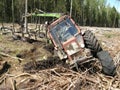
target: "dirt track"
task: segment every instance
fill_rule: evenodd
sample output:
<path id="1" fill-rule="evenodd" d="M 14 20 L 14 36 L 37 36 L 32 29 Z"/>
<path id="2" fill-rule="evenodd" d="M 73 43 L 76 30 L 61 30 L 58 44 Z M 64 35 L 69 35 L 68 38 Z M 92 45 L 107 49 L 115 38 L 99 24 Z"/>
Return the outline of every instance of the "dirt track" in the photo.
<path id="1" fill-rule="evenodd" d="M 34 63 L 35 59 L 37 61 L 41 60 L 46 59 L 52 56 L 52 54 L 49 48 L 46 49 L 45 46 L 46 45 L 45 42 L 39 42 L 31 43 L 20 41 L 19 40 L 15 41 L 12 39 L 10 34 L 6 34 L 8 35 L 0 35 L 0 52 L 2 52 L 14 57 L 19 57 L 23 59 L 22 61 L 8 57 L 7 57 L 0 55 L 0 61 L 7 61 L 11 66 L 5 73 L 1 74 L 0 81 L 0 90 L 12 90 L 15 88 L 17 88 L 17 90 L 54 90 L 52 89 L 59 90 L 89 90 L 87 89 L 94 90 L 119 90 L 120 88 L 120 67 L 118 65 L 117 69 L 117 75 L 113 78 L 114 77 L 109 77 L 101 73 L 100 69 L 99 62 L 95 62 L 90 68 L 85 68 L 83 72 L 81 69 L 80 73 L 79 73 L 57 65 L 54 68 L 35 72 L 32 74 L 27 73 L 24 71 L 23 70 L 23 65 L 28 62 L 33 61 Z M 114 30 L 115 29 L 110 30 L 102 29 L 102 30 L 94 28 L 91 30 L 91 28 L 87 27 L 82 27 L 83 30 L 89 29 L 96 35 L 101 44 L 104 49 L 109 51 L 112 57 L 116 62 L 116 60 L 120 60 L 120 46 L 119 48 L 120 42 L 120 29 Z M 95 71 L 96 67 L 98 71 Z"/>

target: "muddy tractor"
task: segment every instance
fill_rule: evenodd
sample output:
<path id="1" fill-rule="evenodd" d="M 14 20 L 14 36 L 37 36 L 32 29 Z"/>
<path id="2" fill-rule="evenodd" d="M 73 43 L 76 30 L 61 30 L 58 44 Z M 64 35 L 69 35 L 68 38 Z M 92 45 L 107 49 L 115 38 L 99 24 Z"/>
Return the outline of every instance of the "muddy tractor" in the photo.
<path id="1" fill-rule="evenodd" d="M 108 75 L 115 75 L 115 68 L 116 70 L 114 63 L 112 59 L 107 51 L 103 51 L 103 50 L 98 41 L 94 35 L 90 30 L 88 30 L 83 33 L 82 33 L 80 28 L 75 23 L 71 17 L 67 15 L 64 15 L 55 21 L 51 23 L 48 27 L 48 35 L 54 46 L 54 51 L 55 55 L 56 55 L 62 60 L 66 60 L 66 62 L 70 64 L 70 66 L 74 67 L 73 66 L 77 67 L 77 66 L 82 63 L 89 62 L 90 60 L 94 60 L 91 58 L 95 57 L 98 58 L 101 63 L 102 67 L 104 73 Z"/>
<path id="2" fill-rule="evenodd" d="M 48 24 L 50 25 L 45 25 L 47 28 L 45 32 L 45 35 L 41 35 L 48 37 L 54 46 L 54 56 L 56 56 L 60 58 L 60 60 L 65 60 L 65 63 L 68 63 L 72 69 L 74 67 L 78 68 L 79 65 L 83 63 L 89 62 L 95 58 L 93 57 L 98 58 L 98 59 L 101 63 L 102 67 L 103 70 L 102 70 L 105 74 L 113 76 L 114 75 L 115 75 L 116 68 L 113 60 L 108 52 L 103 50 L 98 41 L 94 35 L 90 30 L 88 30 L 84 32 L 81 31 L 80 27 L 76 25 L 72 18 L 68 15 L 64 15 L 63 13 L 44 13 L 39 12 L 35 13 L 32 13 L 29 15 L 23 17 L 27 17 L 31 16 L 40 17 L 52 17 L 59 18 L 57 19 L 51 23 Z M 40 35 L 42 33 L 39 33 L 39 37 Z"/>

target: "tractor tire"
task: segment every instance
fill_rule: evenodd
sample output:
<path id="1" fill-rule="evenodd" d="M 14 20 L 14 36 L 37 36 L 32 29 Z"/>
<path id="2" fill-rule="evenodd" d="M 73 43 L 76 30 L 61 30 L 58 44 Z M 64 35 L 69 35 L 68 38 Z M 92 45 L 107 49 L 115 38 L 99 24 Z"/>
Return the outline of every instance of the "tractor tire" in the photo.
<path id="1" fill-rule="evenodd" d="M 103 50 L 102 49 L 102 48 L 99 43 L 97 39 L 93 33 L 90 31 L 89 30 L 85 31 L 85 33 L 83 34 L 84 44 L 85 42 L 85 47 L 91 50 L 91 54 L 95 57 L 97 57 L 97 53 Z"/>
<path id="2" fill-rule="evenodd" d="M 107 51 L 100 51 L 102 52 L 98 52 L 97 55 L 99 60 L 100 60 L 102 67 L 102 72 L 107 75 L 112 76 L 114 76 L 116 73 L 116 65 L 115 67 L 114 62 L 110 55 Z"/>
<path id="3" fill-rule="evenodd" d="M 110 55 L 107 51 L 103 51 L 103 50 L 98 41 L 92 32 L 88 30 L 87 32 L 86 30 L 83 36 L 85 45 L 85 47 L 90 49 L 92 54 L 93 54 L 93 56 L 98 58 L 101 63 L 102 67 L 102 69 L 103 73 L 110 76 L 114 76 L 116 73 L 116 68 L 114 64 L 113 60 Z"/>

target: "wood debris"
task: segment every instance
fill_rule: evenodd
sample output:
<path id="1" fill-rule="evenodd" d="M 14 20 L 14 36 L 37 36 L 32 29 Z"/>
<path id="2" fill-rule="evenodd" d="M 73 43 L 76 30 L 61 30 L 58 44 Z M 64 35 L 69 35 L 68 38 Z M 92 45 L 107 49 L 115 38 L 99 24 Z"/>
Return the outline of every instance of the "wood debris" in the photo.
<path id="1" fill-rule="evenodd" d="M 13 90 L 37 90 L 35 89 L 40 90 L 86 90 L 88 87 L 91 90 L 115 90 L 119 90 L 120 86 L 120 81 L 118 77 L 120 77 L 118 73 L 115 77 L 106 76 L 100 73 L 95 74 L 91 74 L 85 71 L 85 73 L 83 74 L 66 68 L 59 66 L 58 66 L 55 68 L 43 70 L 41 70 L 33 74 L 27 73 L 23 73 L 16 75 L 11 75 L 7 73 L 3 76 L 3 80 L 5 77 L 7 81 L 9 77 L 10 78 L 11 86 Z"/>

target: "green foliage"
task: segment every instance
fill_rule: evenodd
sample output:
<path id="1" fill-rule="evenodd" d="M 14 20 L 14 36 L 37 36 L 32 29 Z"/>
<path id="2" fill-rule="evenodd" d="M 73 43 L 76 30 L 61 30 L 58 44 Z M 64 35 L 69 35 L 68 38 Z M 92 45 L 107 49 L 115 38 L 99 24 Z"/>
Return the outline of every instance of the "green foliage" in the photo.
<path id="1" fill-rule="evenodd" d="M 110 7 L 108 4 L 106 7 L 106 0 L 73 0 L 72 11 L 72 17 L 75 21 L 77 23 L 80 25 L 89 26 L 95 26 L 112 27 L 118 27 L 120 23 L 120 13 L 118 13 L 115 7 Z M 46 12 L 53 12 L 66 13 L 70 13 L 70 8 L 71 0 L 28 0 L 28 12 L 31 13 L 35 11 L 37 9 L 35 8 L 40 9 Z M 0 0 L 0 14 L 1 12 L 0 18 L 0 22 L 12 22 L 13 18 L 12 17 L 12 0 Z M 21 18 L 25 11 L 25 0 L 13 0 L 14 2 L 14 10 L 15 22 L 19 22 L 21 19 Z M 35 20 L 30 20 L 29 18 L 29 22 L 35 22 Z M 40 19 L 43 21 L 44 21 L 49 18 L 43 18 L 45 19 Z M 31 18 L 34 19 L 36 18 Z"/>

